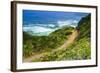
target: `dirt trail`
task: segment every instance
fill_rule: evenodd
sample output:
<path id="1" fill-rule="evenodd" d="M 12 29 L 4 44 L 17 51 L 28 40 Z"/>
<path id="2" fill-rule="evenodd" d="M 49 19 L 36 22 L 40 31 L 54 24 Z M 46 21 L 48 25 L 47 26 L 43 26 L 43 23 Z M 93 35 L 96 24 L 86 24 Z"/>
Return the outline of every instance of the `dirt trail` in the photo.
<path id="1" fill-rule="evenodd" d="M 78 32 L 76 30 L 74 31 L 73 32 L 71 35 L 70 34 L 68 38 L 63 45 L 58 48 L 59 49 L 66 49 L 70 44 L 74 42 L 74 41 L 78 35 Z M 56 49 L 55 48 L 55 50 L 56 50 Z"/>
<path id="2" fill-rule="evenodd" d="M 62 45 L 58 48 L 51 51 L 49 52 L 53 52 L 52 53 L 62 49 L 66 49 L 70 44 L 74 42 L 74 41 L 77 37 L 78 35 L 78 31 L 76 30 L 75 29 L 71 35 L 70 34 L 68 38 L 63 45 Z M 37 59 L 43 56 L 45 54 L 43 53 L 39 53 L 41 54 L 37 54 L 28 58 L 24 59 L 23 63 L 24 62 L 32 62 L 33 59 Z"/>

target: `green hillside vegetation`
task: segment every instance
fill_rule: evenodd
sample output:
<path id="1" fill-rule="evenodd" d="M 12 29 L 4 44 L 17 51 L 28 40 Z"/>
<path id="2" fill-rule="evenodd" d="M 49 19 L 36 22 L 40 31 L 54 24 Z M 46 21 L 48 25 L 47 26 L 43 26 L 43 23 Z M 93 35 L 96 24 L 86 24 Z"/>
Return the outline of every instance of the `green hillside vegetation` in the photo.
<path id="1" fill-rule="evenodd" d="M 91 20 L 91 16 L 89 13 L 89 15 L 85 17 L 80 20 L 76 29 L 78 31 L 79 35 L 73 43 L 66 48 L 65 49 L 61 49 L 55 52 L 48 52 L 46 53 L 41 57 L 37 59 L 33 60 L 33 62 L 46 61 L 53 61 L 68 60 L 81 60 L 85 59 L 83 60 L 87 59 L 91 59 L 91 52 L 90 41 L 91 27 L 91 22 L 90 24 Z"/>
<path id="2" fill-rule="evenodd" d="M 70 35 L 74 29 L 73 27 L 62 27 L 62 28 L 57 30 L 53 32 L 47 36 L 32 36 L 27 33 L 28 32 L 23 32 L 23 37 L 24 35 L 23 40 L 23 55 L 24 57 L 28 57 L 37 53 L 45 52 L 52 51 L 50 50 L 55 49 L 61 45 L 66 41 L 64 40 L 68 38 L 68 35 Z"/>

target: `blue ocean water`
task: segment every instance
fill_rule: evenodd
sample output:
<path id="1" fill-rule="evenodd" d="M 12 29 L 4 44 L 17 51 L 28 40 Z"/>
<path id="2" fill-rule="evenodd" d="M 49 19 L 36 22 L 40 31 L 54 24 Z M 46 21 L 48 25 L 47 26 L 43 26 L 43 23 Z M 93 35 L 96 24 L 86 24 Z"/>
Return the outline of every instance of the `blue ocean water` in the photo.
<path id="1" fill-rule="evenodd" d="M 56 11 L 58 12 L 54 11 L 44 11 L 30 10 L 23 10 L 23 31 L 27 32 L 32 35 L 42 36 L 46 36 L 53 32 L 54 31 L 64 26 L 67 26 L 76 27 L 78 22 L 79 22 L 82 17 L 84 17 L 90 13 L 73 12 L 62 12 L 58 11 L 60 12 Z"/>

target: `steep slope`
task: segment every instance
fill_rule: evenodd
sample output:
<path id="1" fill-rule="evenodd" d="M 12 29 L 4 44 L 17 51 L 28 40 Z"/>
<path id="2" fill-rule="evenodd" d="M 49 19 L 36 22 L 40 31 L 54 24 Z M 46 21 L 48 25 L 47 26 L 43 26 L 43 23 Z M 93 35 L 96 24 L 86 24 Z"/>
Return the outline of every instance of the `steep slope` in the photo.
<path id="1" fill-rule="evenodd" d="M 75 60 L 90 59 L 91 57 L 91 52 L 90 41 L 91 27 L 91 15 L 90 14 L 80 20 L 78 24 L 77 30 L 79 33 L 79 35 L 75 42 L 71 45 L 64 51 L 66 51 L 65 54 L 62 54 L 62 57 L 59 58 L 59 60 L 63 60 L 61 59 L 66 60 Z"/>
<path id="2" fill-rule="evenodd" d="M 79 29 L 80 33 L 80 38 L 85 37 L 90 37 L 91 29 L 91 15 L 89 13 L 89 15 L 81 19 L 79 23 L 78 22 L 78 27 L 77 28 Z"/>
<path id="3" fill-rule="evenodd" d="M 32 61 L 35 61 L 38 62 L 38 61 L 49 61 L 50 58 L 50 61 L 52 61 L 55 60 L 57 57 L 55 58 L 55 56 L 53 56 L 54 53 L 57 52 L 63 49 L 68 47 L 69 45 L 73 43 L 76 37 L 78 36 L 78 32 L 76 30 L 73 31 L 72 34 L 71 34 L 68 36 L 68 39 L 65 40 L 65 42 L 57 48 L 55 49 L 52 49 L 51 51 L 47 51 L 47 52 L 41 52 L 41 53 L 38 53 L 27 58 L 24 59 L 23 62 L 32 62 Z M 49 56 L 51 56 L 51 58 Z M 52 56 L 51 53 L 52 53 Z M 52 57 L 53 56 L 53 57 Z M 43 58 L 44 57 L 44 58 Z"/>
<path id="4" fill-rule="evenodd" d="M 68 37 L 68 35 L 70 35 L 74 29 L 73 27 L 62 27 L 62 28 L 57 30 L 53 32 L 47 36 L 32 36 L 26 32 L 23 32 L 23 40 L 24 40 L 23 44 L 24 42 L 23 46 L 24 54 L 23 52 L 24 57 L 27 57 L 37 53 L 39 53 L 52 50 L 53 49 L 55 49 L 62 45 Z"/>
<path id="5" fill-rule="evenodd" d="M 91 29 L 90 31 L 91 27 L 91 16 L 89 13 L 89 15 L 83 18 L 79 21 L 78 26 L 76 29 L 76 30 L 79 34 L 79 35 L 74 42 L 67 47 L 66 45 L 66 48 L 58 50 L 58 51 L 51 53 L 53 52 L 49 53 L 46 53 L 45 55 L 38 59 L 32 60 L 37 62 L 38 61 L 53 61 L 68 60 L 80 60 L 87 59 L 91 59 L 91 52 L 90 41 L 90 37 Z"/>

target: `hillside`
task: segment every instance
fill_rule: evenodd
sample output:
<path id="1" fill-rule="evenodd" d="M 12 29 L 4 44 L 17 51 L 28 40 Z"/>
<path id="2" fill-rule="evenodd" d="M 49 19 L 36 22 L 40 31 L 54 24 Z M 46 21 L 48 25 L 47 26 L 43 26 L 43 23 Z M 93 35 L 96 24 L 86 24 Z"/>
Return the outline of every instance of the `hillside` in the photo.
<path id="1" fill-rule="evenodd" d="M 61 59 L 66 60 L 75 60 L 90 59 L 91 57 L 91 52 L 90 41 L 91 27 L 91 16 L 89 13 L 89 15 L 83 18 L 79 21 L 77 29 L 79 33 L 79 35 L 75 42 L 71 45 L 64 51 L 66 51 L 65 54 L 60 55 L 63 57 L 57 59 L 59 60 L 63 60 Z"/>
<path id="2" fill-rule="evenodd" d="M 89 15 L 81 19 L 79 23 L 78 22 L 78 27 L 75 29 L 78 31 L 79 35 L 74 42 L 65 48 L 63 49 L 58 50 L 52 53 L 53 52 L 49 53 L 51 52 L 45 54 L 41 57 L 37 59 L 33 59 L 33 63 L 35 60 L 36 62 L 39 61 L 53 61 L 68 60 L 77 60 L 90 59 L 91 57 L 91 52 L 90 41 L 90 37 L 91 29 L 90 31 L 91 25 L 90 27 L 91 23 L 90 24 L 91 20 L 91 16 L 89 13 Z"/>
<path id="3" fill-rule="evenodd" d="M 59 47 L 59 46 L 63 44 L 68 37 L 68 35 L 70 35 L 74 29 L 73 27 L 62 27 L 62 28 L 57 30 L 53 32 L 47 36 L 33 36 L 27 33 L 28 32 L 23 32 L 23 36 L 24 36 L 23 38 L 24 42 L 23 40 L 24 45 L 23 48 L 24 54 L 23 52 L 24 57 L 28 57 L 37 53 L 45 52 L 50 51 L 53 49 L 55 49 Z"/>

